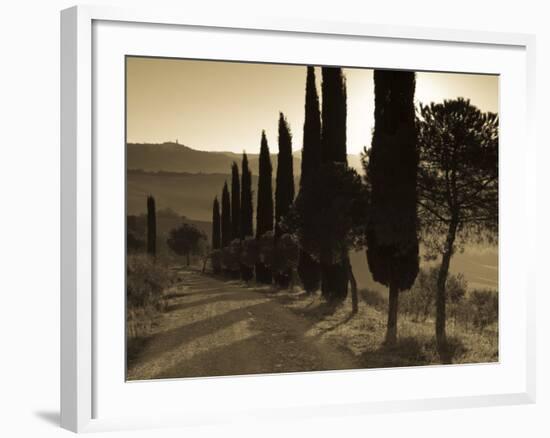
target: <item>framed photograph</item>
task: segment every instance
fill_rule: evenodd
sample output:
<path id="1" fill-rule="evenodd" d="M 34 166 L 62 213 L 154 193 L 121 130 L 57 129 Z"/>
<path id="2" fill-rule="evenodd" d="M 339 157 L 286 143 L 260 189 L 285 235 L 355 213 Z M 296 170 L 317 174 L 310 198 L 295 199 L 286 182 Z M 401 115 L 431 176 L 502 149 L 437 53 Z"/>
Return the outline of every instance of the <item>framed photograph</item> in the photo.
<path id="1" fill-rule="evenodd" d="M 62 226 L 61 425 L 75 432 L 214 423 L 245 418 L 270 419 L 528 403 L 535 399 L 533 246 L 535 241 L 535 149 L 532 126 L 534 103 L 534 36 L 383 26 L 368 24 L 246 18 L 235 19 L 79 6 L 61 12 Z"/>

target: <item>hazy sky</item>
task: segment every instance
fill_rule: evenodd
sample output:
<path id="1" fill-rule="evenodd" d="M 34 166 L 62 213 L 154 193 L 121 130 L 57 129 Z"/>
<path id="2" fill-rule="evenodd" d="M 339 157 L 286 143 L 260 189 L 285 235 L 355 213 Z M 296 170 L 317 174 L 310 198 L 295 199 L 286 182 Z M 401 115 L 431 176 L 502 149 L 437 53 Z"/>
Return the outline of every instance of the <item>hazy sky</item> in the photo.
<path id="1" fill-rule="evenodd" d="M 287 116 L 293 135 L 293 150 L 301 149 L 303 132 L 306 67 L 282 65 L 128 57 L 127 62 L 127 141 L 133 143 L 159 143 L 178 140 L 180 144 L 201 150 L 241 152 L 245 150 L 253 154 L 259 150 L 261 130 L 265 128 L 272 153 L 277 151 L 277 126 L 279 110 Z M 484 111 L 498 112 L 498 77 L 486 75 L 418 72 L 417 76 L 415 100 L 424 103 L 459 97 L 469 98 L 473 104 Z M 347 143 L 348 153 L 359 153 L 365 145 L 370 146 L 374 108 L 373 69 L 345 68 L 348 100 Z M 320 95 L 321 72 L 316 68 L 317 87 Z"/>

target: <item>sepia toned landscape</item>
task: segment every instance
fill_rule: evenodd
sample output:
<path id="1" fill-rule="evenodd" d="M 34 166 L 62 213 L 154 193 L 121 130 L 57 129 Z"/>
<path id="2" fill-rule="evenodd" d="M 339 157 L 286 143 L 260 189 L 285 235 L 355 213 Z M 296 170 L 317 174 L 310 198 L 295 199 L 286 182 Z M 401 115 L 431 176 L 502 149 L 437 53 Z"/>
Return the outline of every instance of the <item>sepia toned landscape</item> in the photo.
<path id="1" fill-rule="evenodd" d="M 498 362 L 498 76 L 484 75 L 135 57 L 126 57 L 126 209 L 127 213 L 126 334 L 127 380 L 135 380 Z"/>

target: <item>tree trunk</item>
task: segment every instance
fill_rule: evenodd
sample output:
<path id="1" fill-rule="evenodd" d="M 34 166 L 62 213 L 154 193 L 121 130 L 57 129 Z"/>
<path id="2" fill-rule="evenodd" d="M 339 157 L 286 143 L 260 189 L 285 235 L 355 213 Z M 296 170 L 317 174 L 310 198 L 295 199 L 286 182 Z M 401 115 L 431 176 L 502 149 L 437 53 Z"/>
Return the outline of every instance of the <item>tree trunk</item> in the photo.
<path id="1" fill-rule="evenodd" d="M 452 221 L 449 227 L 444 251 L 441 264 L 438 275 L 437 282 L 436 307 L 436 338 L 439 354 L 445 354 L 447 345 L 446 333 L 445 329 L 446 321 L 446 282 L 449 270 L 451 258 L 453 254 L 453 248 L 458 225 L 457 221 Z"/>
<path id="2" fill-rule="evenodd" d="M 398 301 L 399 291 L 394 281 L 391 281 L 389 287 L 389 305 L 388 312 L 387 329 L 385 341 L 386 345 L 394 345 L 397 341 L 397 325 L 398 305 Z"/>
<path id="3" fill-rule="evenodd" d="M 190 255 L 188 252 L 186 255 L 186 260 L 187 266 L 190 266 Z"/>
<path id="4" fill-rule="evenodd" d="M 321 282 L 321 292 L 324 299 L 328 301 L 332 301 L 333 289 L 332 290 L 330 267 L 332 262 L 331 251 L 330 247 L 324 240 L 321 242 L 320 253 L 320 260 Z"/>
<path id="5" fill-rule="evenodd" d="M 425 304 L 423 312 L 423 322 L 425 322 L 426 321 L 429 314 L 430 308 L 432 304 L 432 298 L 430 297 L 428 297 Z"/>
<path id="6" fill-rule="evenodd" d="M 357 284 L 352 268 L 348 255 L 345 260 L 348 272 L 348 277 L 350 282 L 351 288 L 352 310 L 352 314 L 358 314 L 358 297 Z"/>

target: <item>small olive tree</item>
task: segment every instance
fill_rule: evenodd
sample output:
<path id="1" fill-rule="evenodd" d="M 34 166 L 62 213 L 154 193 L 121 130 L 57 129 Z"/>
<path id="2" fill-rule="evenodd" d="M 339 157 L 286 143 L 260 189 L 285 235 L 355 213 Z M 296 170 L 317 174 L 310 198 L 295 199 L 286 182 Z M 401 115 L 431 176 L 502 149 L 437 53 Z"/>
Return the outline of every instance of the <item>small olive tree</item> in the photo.
<path id="1" fill-rule="evenodd" d="M 199 254 L 204 247 L 203 242 L 206 242 L 206 235 L 196 227 L 190 224 L 185 223 L 170 231 L 167 243 L 170 249 L 178 255 L 186 257 L 186 263 L 188 267 L 190 264 L 190 256 Z"/>

